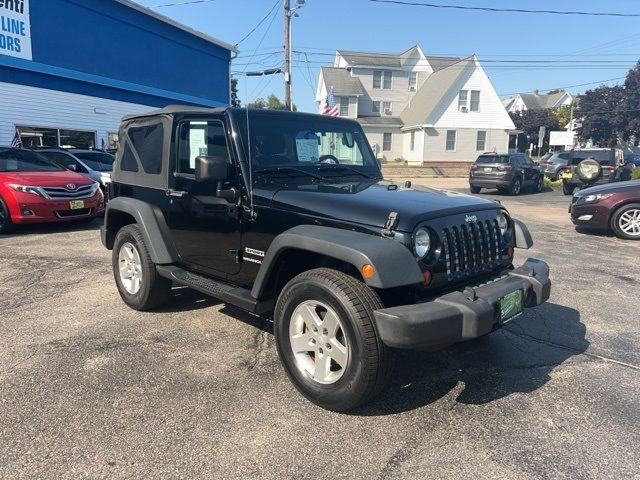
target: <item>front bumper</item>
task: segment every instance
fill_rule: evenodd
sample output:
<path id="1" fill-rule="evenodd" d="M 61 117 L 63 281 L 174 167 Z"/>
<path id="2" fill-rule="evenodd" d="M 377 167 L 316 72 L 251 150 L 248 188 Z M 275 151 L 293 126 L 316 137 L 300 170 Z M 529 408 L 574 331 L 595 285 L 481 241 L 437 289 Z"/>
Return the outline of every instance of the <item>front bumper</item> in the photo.
<path id="1" fill-rule="evenodd" d="M 407 349 L 428 349 L 441 348 L 459 342 L 473 339 L 491 332 L 501 326 L 497 303 L 500 298 L 519 289 L 524 289 L 524 307 L 528 308 L 540 305 L 549 299 L 551 284 L 548 265 L 542 261 L 530 258 L 520 267 L 506 272 L 501 278 L 475 287 L 467 287 L 464 291 L 449 293 L 427 302 L 388 308 L 375 311 L 374 315 L 378 332 L 383 343 L 389 347 Z"/>
<path id="2" fill-rule="evenodd" d="M 70 199 L 58 200 L 43 199 L 38 197 L 26 199 L 22 198 L 10 207 L 11 218 L 13 223 L 20 224 L 59 222 L 73 221 L 78 219 L 94 217 L 103 212 L 104 208 L 102 195 L 94 195 L 93 197 L 77 199 L 83 201 L 84 207 L 74 210 L 70 208 Z"/>
<path id="3" fill-rule="evenodd" d="M 599 203 L 579 204 L 574 204 L 569 206 L 569 211 L 572 223 L 577 226 L 591 227 L 596 228 L 607 229 L 609 226 L 609 220 L 610 210 L 604 205 Z"/>

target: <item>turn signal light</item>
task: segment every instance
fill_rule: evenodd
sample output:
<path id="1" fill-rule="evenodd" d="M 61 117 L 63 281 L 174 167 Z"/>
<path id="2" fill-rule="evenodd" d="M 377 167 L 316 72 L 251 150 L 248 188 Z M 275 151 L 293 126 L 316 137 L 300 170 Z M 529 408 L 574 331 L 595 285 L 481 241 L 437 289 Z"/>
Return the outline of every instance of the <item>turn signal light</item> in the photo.
<path id="1" fill-rule="evenodd" d="M 372 277 L 375 273 L 375 268 L 370 264 L 364 264 L 361 268 L 361 272 L 364 278 L 368 278 Z"/>
<path id="2" fill-rule="evenodd" d="M 432 279 L 432 275 L 430 271 L 427 270 L 423 272 L 424 285 L 427 286 L 431 283 Z"/>
<path id="3" fill-rule="evenodd" d="M 508 259 L 512 258 L 514 254 L 514 250 L 513 247 L 508 247 L 506 253 L 502 258 L 504 259 Z"/>

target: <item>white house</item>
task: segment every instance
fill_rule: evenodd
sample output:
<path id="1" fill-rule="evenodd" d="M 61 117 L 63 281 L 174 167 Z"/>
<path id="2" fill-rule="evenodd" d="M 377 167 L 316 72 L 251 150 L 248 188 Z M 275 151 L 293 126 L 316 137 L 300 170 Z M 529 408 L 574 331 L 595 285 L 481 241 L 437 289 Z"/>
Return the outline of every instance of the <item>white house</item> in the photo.
<path id="1" fill-rule="evenodd" d="M 519 112 L 529 110 L 540 110 L 556 108 L 565 106 L 569 106 L 574 102 L 574 98 L 569 92 L 560 89 L 545 94 L 541 94 L 537 91 L 530 93 L 521 93 L 503 100 L 503 104 L 508 112 Z"/>
<path id="2" fill-rule="evenodd" d="M 357 119 L 361 124 L 378 157 L 390 162 L 400 159 L 414 165 L 430 162 L 473 161 L 479 153 L 488 150 L 507 151 L 510 133 L 515 127 L 478 60 L 475 56 L 464 58 L 426 56 L 418 44 L 399 54 L 389 54 L 340 50 L 336 52 L 333 67 L 321 67 L 315 101 L 322 102 L 331 88 L 336 102 L 340 105 L 340 115 Z"/>

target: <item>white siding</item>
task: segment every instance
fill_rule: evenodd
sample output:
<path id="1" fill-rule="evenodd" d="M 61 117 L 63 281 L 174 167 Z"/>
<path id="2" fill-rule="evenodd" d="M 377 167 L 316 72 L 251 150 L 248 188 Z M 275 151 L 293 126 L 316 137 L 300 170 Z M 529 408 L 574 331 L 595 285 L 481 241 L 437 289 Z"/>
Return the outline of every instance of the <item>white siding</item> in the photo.
<path id="1" fill-rule="evenodd" d="M 0 104 L 0 145 L 9 145 L 15 133 L 15 125 L 56 128 L 90 131 L 96 132 L 97 147 L 101 146 L 101 139 L 107 140 L 107 134 L 111 132 L 117 132 L 123 115 L 140 113 L 158 108 L 149 106 L 129 103 L 70 93 L 8 83 L 0 82 L 0 96 L 3 100 Z"/>
<path id="2" fill-rule="evenodd" d="M 465 74 L 460 76 L 458 80 L 449 90 L 438 107 L 434 110 L 425 123 L 432 124 L 438 129 L 457 128 L 483 129 L 516 129 L 512 121 L 489 80 L 477 61 L 475 67 L 471 66 Z M 480 90 L 480 107 L 478 112 L 461 112 L 458 108 L 458 94 L 461 89 L 470 91 L 468 95 L 470 100 L 472 90 Z"/>
<path id="3" fill-rule="evenodd" d="M 429 128 L 425 129 L 424 145 L 424 161 L 474 161 L 481 152 L 476 149 L 477 133 L 479 129 L 456 128 L 452 127 L 450 128 Z M 484 151 L 491 151 L 495 149 L 498 152 L 508 152 L 509 131 L 502 129 L 487 129 L 485 148 Z M 446 151 L 446 142 L 447 130 L 456 130 L 456 143 L 454 151 Z"/>
<path id="4" fill-rule="evenodd" d="M 398 127 L 372 126 L 363 126 L 364 131 L 371 146 L 376 154 L 377 158 L 383 158 L 390 163 L 399 158 L 403 158 L 403 144 L 404 140 L 403 135 Z M 392 133 L 392 142 L 390 151 L 383 151 L 383 133 Z"/>
<path id="5" fill-rule="evenodd" d="M 407 160 L 408 164 L 422 164 L 423 158 L 424 134 L 423 130 L 414 130 L 414 148 L 412 152 L 411 147 L 411 131 L 403 132 L 403 151 L 404 153 L 403 158 Z"/>

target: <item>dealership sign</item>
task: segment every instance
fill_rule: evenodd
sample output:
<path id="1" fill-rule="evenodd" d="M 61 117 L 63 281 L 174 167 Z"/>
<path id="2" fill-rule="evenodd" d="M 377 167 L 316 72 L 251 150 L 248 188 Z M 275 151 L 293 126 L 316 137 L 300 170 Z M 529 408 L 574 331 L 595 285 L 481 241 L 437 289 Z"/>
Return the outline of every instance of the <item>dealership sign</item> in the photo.
<path id="1" fill-rule="evenodd" d="M 0 55 L 6 55 L 23 59 L 32 60 L 30 23 L 29 10 L 29 0 L 0 0 Z"/>

